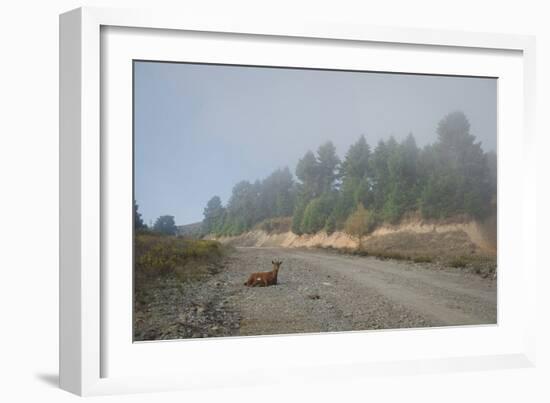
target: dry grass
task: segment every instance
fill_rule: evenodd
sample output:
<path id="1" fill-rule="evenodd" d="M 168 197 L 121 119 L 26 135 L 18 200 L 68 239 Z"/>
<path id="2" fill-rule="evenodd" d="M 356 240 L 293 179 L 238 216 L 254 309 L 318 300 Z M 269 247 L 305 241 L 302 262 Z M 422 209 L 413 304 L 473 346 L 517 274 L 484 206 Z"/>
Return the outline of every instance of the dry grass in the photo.
<path id="1" fill-rule="evenodd" d="M 496 259 L 490 256 L 472 255 L 461 255 L 445 260 L 444 263 L 450 267 L 464 269 L 484 277 L 488 277 L 494 275 L 496 268 Z"/>
<path id="2" fill-rule="evenodd" d="M 175 275 L 183 281 L 199 280 L 211 272 L 224 253 L 224 247 L 218 241 L 204 240 L 197 240 L 171 236 L 166 236 L 149 233 L 138 233 L 135 238 L 135 272 L 136 280 L 145 281 L 160 276 Z"/>
<path id="3" fill-rule="evenodd" d="M 493 276 L 496 270 L 496 257 L 477 253 L 450 255 L 446 255 L 436 248 L 430 254 L 424 249 L 416 251 L 405 248 L 405 250 L 401 251 L 389 247 L 391 246 L 396 247 L 396 243 L 388 244 L 384 245 L 389 249 L 378 249 L 365 247 L 352 249 L 352 248 L 319 247 L 323 249 L 334 253 L 355 255 L 358 256 L 371 256 L 383 260 L 391 260 L 407 261 L 422 264 L 436 264 L 440 266 L 464 270 L 485 277 Z"/>

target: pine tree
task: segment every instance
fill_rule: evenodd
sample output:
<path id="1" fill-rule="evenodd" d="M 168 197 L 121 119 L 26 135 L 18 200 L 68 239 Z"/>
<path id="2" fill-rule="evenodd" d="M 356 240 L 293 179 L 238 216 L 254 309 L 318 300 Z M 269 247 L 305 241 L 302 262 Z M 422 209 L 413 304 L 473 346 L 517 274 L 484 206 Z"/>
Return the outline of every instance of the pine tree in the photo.
<path id="1" fill-rule="evenodd" d="M 320 194 L 319 177 L 319 163 L 312 151 L 307 151 L 303 158 L 298 161 L 296 168 L 296 176 L 302 183 L 302 191 L 307 198 L 314 198 Z"/>
<path id="2" fill-rule="evenodd" d="M 441 218 L 464 213 L 476 218 L 482 218 L 490 212 L 490 205 L 495 189 L 492 185 L 491 173 L 486 155 L 481 148 L 481 143 L 475 141 L 475 137 L 470 132 L 470 125 L 465 115 L 461 112 L 452 112 L 440 121 L 437 129 L 438 139 L 431 149 L 433 155 L 429 157 L 432 168 L 422 193 L 420 203 L 422 214 L 427 217 Z"/>
<path id="3" fill-rule="evenodd" d="M 371 180 L 369 176 L 370 171 L 369 167 L 370 163 L 371 153 L 370 148 L 363 134 L 357 142 L 351 145 L 340 168 L 339 176 L 341 180 L 340 193 L 335 209 L 335 217 L 337 222 L 343 222 L 359 202 L 366 204 L 370 204 L 372 197 L 372 193 L 370 188 Z"/>
<path id="4" fill-rule="evenodd" d="M 334 189 L 334 185 L 336 178 L 336 172 L 339 165 L 340 161 L 336 153 L 336 148 L 331 141 L 325 143 L 318 148 L 317 155 L 318 165 L 317 163 L 318 179 L 318 186 L 320 193 L 324 193 L 332 191 Z"/>
<path id="5" fill-rule="evenodd" d="M 222 205 L 221 200 L 219 196 L 213 196 L 208 202 L 205 208 L 203 213 L 204 217 L 202 224 L 202 231 L 204 234 L 217 233 L 222 229 L 225 210 Z"/>

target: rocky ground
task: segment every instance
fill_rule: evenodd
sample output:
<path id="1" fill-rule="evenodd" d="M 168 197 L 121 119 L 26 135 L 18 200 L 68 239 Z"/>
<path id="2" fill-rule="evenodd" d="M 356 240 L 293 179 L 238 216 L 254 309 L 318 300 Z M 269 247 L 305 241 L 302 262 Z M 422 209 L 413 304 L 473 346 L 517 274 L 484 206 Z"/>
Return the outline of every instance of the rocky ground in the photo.
<path id="1" fill-rule="evenodd" d="M 174 278 L 163 278 L 148 286 L 146 292 L 136 293 L 135 340 L 151 340 L 185 338 L 300 333 L 458 325 L 495 324 L 497 316 L 496 281 L 455 268 L 445 267 L 435 264 L 377 259 L 373 257 L 343 255 L 320 250 L 277 248 L 238 248 L 218 265 L 211 268 L 211 275 L 202 281 L 182 282 Z M 273 258 L 284 261 L 279 273 L 279 284 L 275 286 L 250 288 L 243 286 L 250 272 L 270 270 Z"/>
<path id="2" fill-rule="evenodd" d="M 134 340 L 138 341 L 149 340 L 159 340 L 239 335 L 240 319 L 238 311 L 228 304 L 231 292 L 228 288 L 224 267 L 231 259 L 226 259 L 219 265 L 210 267 L 211 276 L 205 280 L 183 282 L 177 276 L 166 276 L 158 279 L 146 286 L 142 286 L 135 294 L 136 301 L 134 315 Z"/>

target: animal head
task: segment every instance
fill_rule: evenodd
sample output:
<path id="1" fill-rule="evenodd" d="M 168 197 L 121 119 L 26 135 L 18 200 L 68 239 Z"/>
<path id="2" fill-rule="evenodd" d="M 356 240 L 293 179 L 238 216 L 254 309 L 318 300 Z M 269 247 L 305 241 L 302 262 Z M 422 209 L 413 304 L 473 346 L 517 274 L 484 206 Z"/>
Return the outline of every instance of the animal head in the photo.
<path id="1" fill-rule="evenodd" d="M 275 260 L 273 261 L 272 262 L 274 271 L 275 270 L 279 270 L 280 267 L 282 263 L 282 261 Z"/>

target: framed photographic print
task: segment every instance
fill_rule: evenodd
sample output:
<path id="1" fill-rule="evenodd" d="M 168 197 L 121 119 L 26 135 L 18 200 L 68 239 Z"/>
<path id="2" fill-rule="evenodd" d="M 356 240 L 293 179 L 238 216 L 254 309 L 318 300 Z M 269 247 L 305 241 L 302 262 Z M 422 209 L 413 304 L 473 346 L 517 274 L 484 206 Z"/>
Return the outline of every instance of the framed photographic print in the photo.
<path id="1" fill-rule="evenodd" d="M 349 375 L 394 374 L 530 366 L 534 356 L 532 305 L 536 270 L 527 236 L 534 226 L 532 166 L 533 38 L 524 36 L 315 24 L 277 24 L 266 21 L 216 22 L 149 12 L 84 8 L 63 14 L 60 19 L 60 212 L 60 380 L 62 388 L 84 395 L 252 384 L 248 374 L 255 373 L 253 383 L 290 382 L 296 379 L 333 379 Z"/>

